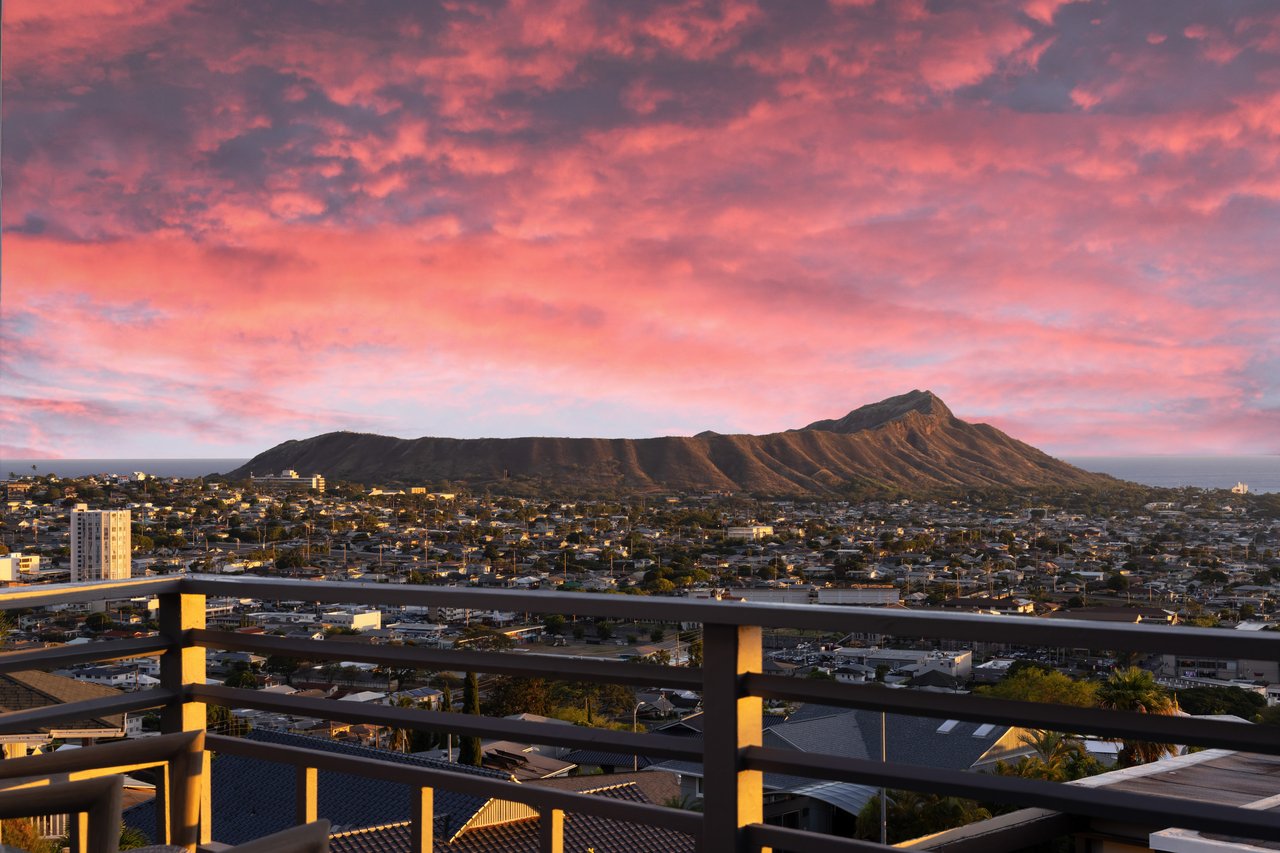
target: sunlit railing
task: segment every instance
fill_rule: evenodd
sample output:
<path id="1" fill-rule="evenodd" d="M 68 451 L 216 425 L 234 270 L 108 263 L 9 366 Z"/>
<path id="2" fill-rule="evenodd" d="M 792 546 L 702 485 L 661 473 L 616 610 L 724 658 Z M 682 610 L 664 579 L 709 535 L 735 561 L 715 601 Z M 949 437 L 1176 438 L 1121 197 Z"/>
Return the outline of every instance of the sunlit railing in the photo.
<path id="1" fill-rule="evenodd" d="M 143 756 L 166 769 L 158 786 L 157 841 L 194 848 L 210 839 L 209 754 L 242 754 L 295 766 L 299 824 L 317 817 L 317 771 L 328 770 L 401 782 L 413 791 L 414 851 L 430 851 L 434 790 L 443 789 L 522 803 L 540 812 L 541 850 L 562 851 L 564 814 L 575 812 L 690 834 L 702 851 L 756 851 L 772 847 L 811 851 L 880 850 L 876 844 L 765 824 L 762 773 L 770 772 L 1035 806 L 1085 818 L 1109 818 L 1280 841 L 1280 815 L 1198 801 L 1178 801 L 1174 818 L 1168 798 L 984 774 L 763 747 L 762 700 L 787 700 L 945 719 L 999 723 L 1111 737 L 1280 754 L 1280 727 L 1244 726 L 1222 721 L 1028 703 L 963 694 L 930 693 L 762 674 L 761 628 L 878 633 L 892 636 L 1261 659 L 1280 658 L 1280 635 L 829 606 L 792 606 L 668 598 L 351 583 L 312 583 L 278 579 L 191 576 L 11 589 L 0 592 L 0 606 L 7 609 L 158 595 L 160 637 L 0 654 L 0 673 L 161 654 L 161 683 L 158 689 L 0 715 L 0 734 L 28 731 L 31 727 L 159 707 L 164 731 L 187 738 L 169 757 Z M 705 717 L 703 740 L 291 696 L 205 684 L 205 651 L 211 648 L 317 660 L 353 660 L 389 667 L 543 677 L 696 690 L 702 694 Z M 269 601 L 435 606 L 703 624 L 703 666 L 697 668 L 544 655 L 403 646 L 342 644 L 206 630 L 205 596 L 237 596 Z M 705 775 L 702 813 L 601 797 L 440 769 L 204 734 L 206 703 L 325 719 L 701 762 Z M 130 765 L 128 752 L 103 771 Z"/>

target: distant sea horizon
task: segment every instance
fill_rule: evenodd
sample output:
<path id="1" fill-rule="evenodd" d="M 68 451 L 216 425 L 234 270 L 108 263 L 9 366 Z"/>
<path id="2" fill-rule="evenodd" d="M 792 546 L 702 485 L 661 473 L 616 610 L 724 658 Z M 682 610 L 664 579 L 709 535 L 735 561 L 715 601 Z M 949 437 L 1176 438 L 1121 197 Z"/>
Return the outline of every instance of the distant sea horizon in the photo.
<path id="1" fill-rule="evenodd" d="M 0 458 L 0 476 L 8 477 L 12 473 L 23 475 L 41 475 L 52 474 L 59 477 L 68 478 L 107 474 L 112 475 L 131 475 L 137 472 L 159 477 L 193 478 L 229 472 L 248 462 L 249 458 L 145 458 L 107 459 L 14 459 Z"/>
<path id="2" fill-rule="evenodd" d="M 1174 488 L 1186 486 L 1214 489 L 1230 489 L 1240 482 L 1247 484 L 1251 493 L 1265 493 L 1280 492 L 1280 455 L 1201 456 L 1147 455 L 1143 456 L 1079 456 L 1061 457 L 1064 461 L 1088 471 L 1107 474 L 1125 480 L 1155 487 Z"/>
<path id="3" fill-rule="evenodd" d="M 1150 486 L 1173 488 L 1184 486 L 1228 489 L 1243 481 L 1255 493 L 1280 492 L 1280 455 L 1204 456 L 1149 455 L 1145 456 L 1079 456 L 1061 457 L 1064 461 L 1088 471 L 1108 474 L 1117 478 Z M 247 458 L 58 459 L 0 459 L 0 477 L 7 477 L 11 472 L 23 475 L 32 473 L 49 474 L 67 478 L 103 474 L 129 475 L 139 471 L 153 476 L 191 478 L 231 471 L 247 463 Z"/>

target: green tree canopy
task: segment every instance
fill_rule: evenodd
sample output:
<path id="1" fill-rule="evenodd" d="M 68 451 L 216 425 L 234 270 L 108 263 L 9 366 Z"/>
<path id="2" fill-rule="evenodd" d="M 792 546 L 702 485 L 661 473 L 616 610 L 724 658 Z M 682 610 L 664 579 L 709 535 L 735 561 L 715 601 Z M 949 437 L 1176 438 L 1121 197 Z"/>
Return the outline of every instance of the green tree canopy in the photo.
<path id="1" fill-rule="evenodd" d="M 1135 667 L 1115 670 L 1097 690 L 1098 704 L 1104 708 L 1150 714 L 1174 714 L 1178 709 L 1177 701 L 1155 679 L 1151 672 Z M 1170 744 L 1124 740 L 1117 761 L 1122 768 L 1157 760 L 1165 755 L 1176 753 L 1176 745 Z"/>
<path id="2" fill-rule="evenodd" d="M 1090 755 L 1082 742 L 1076 738 L 1059 732 L 1032 730 L 1022 734 L 1023 745 L 1033 748 L 1033 754 L 1021 757 L 1014 763 L 997 761 L 996 774 L 1060 782 L 1070 781 L 1103 772 L 1107 767 Z"/>
<path id="3" fill-rule="evenodd" d="M 455 644 L 456 646 L 479 650 L 503 650 L 512 648 L 515 644 L 514 640 L 503 632 L 486 625 L 472 625 L 464 628 Z"/>
<path id="4" fill-rule="evenodd" d="M 992 815 L 988 810 L 972 800 L 900 790 L 890 790 L 887 794 L 887 839 L 890 845 L 981 820 L 989 819 Z M 880 799 L 877 795 L 857 815 L 856 833 L 859 838 L 879 840 L 880 828 Z"/>
<path id="5" fill-rule="evenodd" d="M 1027 668 L 992 685 L 978 687 L 976 692 L 995 698 L 1068 705 L 1078 707 L 1091 707 L 1096 705 L 1098 686 L 1089 682 L 1077 681 L 1059 672 Z"/>
<path id="6" fill-rule="evenodd" d="M 460 740 L 458 760 L 459 764 L 475 766 L 481 766 L 483 755 L 480 737 L 472 736 L 462 736 Z M 462 713 L 479 716 L 481 712 L 480 699 L 477 674 L 473 672 L 467 672 L 464 684 L 463 704 Z"/>
<path id="7" fill-rule="evenodd" d="M 1183 711 L 1193 715 L 1211 715 L 1230 714 L 1252 721 L 1267 707 L 1265 697 L 1255 692 L 1238 687 L 1195 687 L 1176 691 L 1176 702 Z"/>
<path id="8" fill-rule="evenodd" d="M 544 679 L 508 677 L 497 677 L 490 683 L 484 705 L 485 713 L 490 716 L 503 717 L 521 713 L 529 713 L 552 717 L 555 711 L 550 687 Z"/>

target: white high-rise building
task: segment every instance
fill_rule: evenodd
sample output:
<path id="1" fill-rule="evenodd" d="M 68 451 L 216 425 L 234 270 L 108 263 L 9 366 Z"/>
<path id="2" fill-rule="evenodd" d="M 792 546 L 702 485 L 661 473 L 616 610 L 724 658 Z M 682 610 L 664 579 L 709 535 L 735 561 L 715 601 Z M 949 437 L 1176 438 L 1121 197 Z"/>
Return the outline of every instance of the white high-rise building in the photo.
<path id="1" fill-rule="evenodd" d="M 71 513 L 71 580 L 75 582 L 108 579 L 127 579 L 131 577 L 131 513 L 127 510 L 89 510 L 85 504 L 77 504 Z"/>

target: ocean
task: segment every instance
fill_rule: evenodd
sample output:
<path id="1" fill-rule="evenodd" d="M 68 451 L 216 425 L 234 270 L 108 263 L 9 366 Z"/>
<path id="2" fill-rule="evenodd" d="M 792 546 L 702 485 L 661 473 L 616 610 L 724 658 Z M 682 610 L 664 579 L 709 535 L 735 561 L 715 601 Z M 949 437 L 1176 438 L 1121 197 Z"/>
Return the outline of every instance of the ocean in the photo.
<path id="1" fill-rule="evenodd" d="M 1151 486 L 1168 487 L 1195 486 L 1195 487 L 1228 489 L 1240 482 L 1247 484 L 1252 493 L 1280 492 L 1280 455 L 1256 455 L 1252 456 L 1085 456 L 1064 458 L 1067 462 L 1089 471 L 1108 474 L 1118 478 Z"/>
<path id="2" fill-rule="evenodd" d="M 70 478 L 101 474 L 131 475 L 136 471 L 159 477 L 172 477 L 191 478 L 230 471 L 246 463 L 249 459 L 239 458 L 173 458 L 151 459 L 12 459 L 0 458 L 0 476 L 7 477 L 11 472 L 21 475 L 40 474 L 52 474 L 59 477 Z"/>
<path id="3" fill-rule="evenodd" d="M 1280 492 L 1280 455 L 1258 456 L 1085 456 L 1066 458 L 1068 462 L 1089 471 L 1105 473 L 1126 480 L 1152 486 L 1165 487 L 1193 486 L 1205 488 L 1231 488 L 1238 482 L 1246 483 L 1252 492 Z M 244 458 L 176 458 L 172 459 L 0 459 L 0 478 L 10 473 L 29 474 L 33 464 L 39 474 L 51 473 L 61 477 L 74 477 L 95 474 L 130 474 L 138 471 L 161 477 L 194 477 L 230 471 L 246 463 Z"/>

